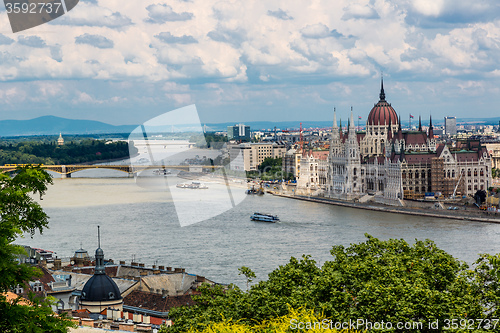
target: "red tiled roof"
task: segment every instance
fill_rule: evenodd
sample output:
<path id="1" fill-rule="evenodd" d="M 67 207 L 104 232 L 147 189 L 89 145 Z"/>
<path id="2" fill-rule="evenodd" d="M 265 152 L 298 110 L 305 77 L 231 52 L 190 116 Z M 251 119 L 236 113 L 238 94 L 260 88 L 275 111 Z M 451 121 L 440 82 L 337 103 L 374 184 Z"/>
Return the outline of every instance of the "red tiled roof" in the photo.
<path id="1" fill-rule="evenodd" d="M 136 307 L 140 307 L 145 309 L 162 312 L 168 312 L 171 308 L 186 305 L 193 305 L 196 303 L 192 300 L 191 295 L 172 296 L 168 296 L 164 297 L 162 295 L 140 291 L 135 290 L 125 297 L 123 301 L 125 305 Z M 199 292 L 193 292 L 193 294 L 199 294 Z"/>
<path id="2" fill-rule="evenodd" d="M 405 154 L 405 159 L 408 164 L 428 163 L 431 163 L 431 159 L 437 156 L 433 153 L 425 153 L 423 154 Z"/>
<path id="3" fill-rule="evenodd" d="M 406 132 L 405 134 L 404 132 L 405 144 L 407 145 L 412 144 L 410 145 L 420 144 L 418 145 L 426 144 L 427 142 L 427 134 L 424 132 L 409 132 L 411 133 Z"/>
<path id="4" fill-rule="evenodd" d="M 459 152 L 457 153 L 451 152 L 452 156 L 459 162 L 472 161 L 478 161 L 478 152 Z"/>
<path id="5" fill-rule="evenodd" d="M 327 160 L 329 152 L 329 151 L 326 150 L 322 151 L 314 151 L 313 149 L 312 154 L 312 156 L 320 160 Z"/>

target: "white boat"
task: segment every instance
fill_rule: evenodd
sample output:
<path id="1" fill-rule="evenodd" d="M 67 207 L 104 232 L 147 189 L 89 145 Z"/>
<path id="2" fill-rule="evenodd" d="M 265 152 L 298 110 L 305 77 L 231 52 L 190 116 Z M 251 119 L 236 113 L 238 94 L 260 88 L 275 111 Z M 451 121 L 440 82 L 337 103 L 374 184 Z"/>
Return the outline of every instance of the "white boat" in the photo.
<path id="1" fill-rule="evenodd" d="M 179 184 L 176 185 L 177 188 L 181 188 L 186 189 L 184 188 L 191 189 L 208 189 L 208 186 L 205 185 L 199 182 L 192 182 L 191 184 L 187 184 L 183 183 Z"/>
<path id="2" fill-rule="evenodd" d="M 157 169 L 159 170 L 155 170 L 152 172 L 156 175 L 162 175 L 166 176 L 171 174 L 172 172 L 170 170 L 162 169 Z"/>
<path id="3" fill-rule="evenodd" d="M 279 219 L 276 215 L 266 214 L 256 212 L 249 218 L 254 221 L 267 222 L 274 223 L 279 221 Z"/>

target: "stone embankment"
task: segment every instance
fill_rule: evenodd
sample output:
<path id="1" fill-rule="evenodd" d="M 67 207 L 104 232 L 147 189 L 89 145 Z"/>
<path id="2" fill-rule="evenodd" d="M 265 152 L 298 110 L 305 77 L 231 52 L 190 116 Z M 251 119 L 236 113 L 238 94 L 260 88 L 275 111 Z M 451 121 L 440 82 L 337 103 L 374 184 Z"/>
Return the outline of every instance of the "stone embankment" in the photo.
<path id="1" fill-rule="evenodd" d="M 320 197 L 313 197 L 285 194 L 277 192 L 268 192 L 274 195 L 292 199 L 301 200 L 333 205 L 384 212 L 420 216 L 451 219 L 456 220 L 463 220 L 493 223 L 500 223 L 500 213 L 479 210 L 475 207 L 453 206 L 451 207 L 457 207 L 457 210 L 439 209 L 434 208 L 436 202 L 414 202 L 404 201 L 409 204 L 404 207 L 399 207 L 387 206 L 370 202 L 366 203 L 359 203 L 332 199 Z"/>

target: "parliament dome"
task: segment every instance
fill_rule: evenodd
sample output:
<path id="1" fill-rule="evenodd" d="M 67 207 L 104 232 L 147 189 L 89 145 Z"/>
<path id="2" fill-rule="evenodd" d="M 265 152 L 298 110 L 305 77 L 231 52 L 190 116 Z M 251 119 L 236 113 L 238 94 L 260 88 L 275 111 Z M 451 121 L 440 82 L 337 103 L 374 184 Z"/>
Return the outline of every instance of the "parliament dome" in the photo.
<path id="1" fill-rule="evenodd" d="M 383 85 L 383 80 L 381 86 L 380 99 L 378 103 L 373 107 L 369 114 L 367 122 L 368 125 L 389 125 L 389 123 L 393 125 L 398 124 L 398 117 L 396 112 L 392 106 L 385 100 L 385 95 Z"/>

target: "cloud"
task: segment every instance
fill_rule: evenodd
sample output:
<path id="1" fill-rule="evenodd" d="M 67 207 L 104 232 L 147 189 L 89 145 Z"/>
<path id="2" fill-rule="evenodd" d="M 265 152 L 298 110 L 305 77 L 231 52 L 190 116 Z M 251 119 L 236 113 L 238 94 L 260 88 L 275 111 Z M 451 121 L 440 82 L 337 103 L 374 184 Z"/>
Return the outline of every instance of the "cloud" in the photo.
<path id="1" fill-rule="evenodd" d="M 19 44 L 35 48 L 42 48 L 46 47 L 46 44 L 44 40 L 37 36 L 26 36 L 28 37 L 23 36 L 19 36 L 18 41 Z"/>
<path id="2" fill-rule="evenodd" d="M 197 41 L 193 36 L 187 35 L 179 36 L 181 37 L 174 36 L 169 32 L 162 32 L 159 34 L 154 36 L 157 38 L 161 41 L 165 43 L 172 44 L 190 44 L 197 43 Z"/>
<path id="3" fill-rule="evenodd" d="M 51 24 L 58 25 L 83 26 L 90 26 L 101 27 L 116 28 L 128 26 L 132 24 L 132 20 L 118 12 L 110 12 L 106 13 L 107 11 L 101 8 L 95 8 L 95 10 L 83 11 L 76 11 L 74 15 L 67 15 L 52 21 L 51 20 Z M 71 13 L 73 14 L 73 10 Z"/>
<path id="4" fill-rule="evenodd" d="M 284 11 L 280 8 L 276 11 L 268 10 L 267 15 L 275 17 L 282 20 L 293 20 L 293 17 L 289 15 Z"/>
<path id="5" fill-rule="evenodd" d="M 377 12 L 373 7 L 369 6 L 365 6 L 358 4 L 351 4 L 345 8 L 344 9 L 345 11 L 343 16 L 342 17 L 343 20 L 356 19 L 376 19 L 380 18 L 380 17 Z"/>
<path id="6" fill-rule="evenodd" d="M 450 0 L 414 0 L 403 9 L 407 11 L 405 20 L 408 24 L 425 28 L 436 28 L 451 27 L 455 28 L 459 25 L 464 25 L 479 22 L 487 22 L 495 19 L 500 16 L 500 6 L 497 1 L 493 1 L 481 0 L 483 1 L 469 0 L 456 1 Z"/>
<path id="7" fill-rule="evenodd" d="M 300 31 L 303 37 L 307 38 L 316 39 L 325 38 L 330 36 L 330 31 L 329 29 L 325 24 L 321 23 L 316 23 L 318 24 L 308 25 L 302 29 Z"/>
<path id="8" fill-rule="evenodd" d="M 78 44 L 86 44 L 102 49 L 113 48 L 114 44 L 115 43 L 111 40 L 103 36 L 99 35 L 94 35 L 86 33 L 83 35 L 77 36 L 75 39 L 75 43 Z"/>
<path id="9" fill-rule="evenodd" d="M 14 41 L 14 40 L 2 34 L 0 34 L 0 45 L 9 45 L 13 43 Z"/>
<path id="10" fill-rule="evenodd" d="M 158 24 L 162 24 L 171 21 L 185 21 L 190 20 L 194 17 L 192 13 L 186 12 L 177 13 L 173 11 L 172 7 L 166 4 L 153 4 L 155 5 L 150 5 L 145 8 L 148 12 L 148 16 L 149 18 L 145 20 L 145 22 Z"/>
<path id="11" fill-rule="evenodd" d="M 216 30 L 211 31 L 207 33 L 207 36 L 214 41 L 226 43 L 230 44 L 238 48 L 246 39 L 245 37 L 246 33 L 239 28 L 234 30 L 218 26 Z"/>

